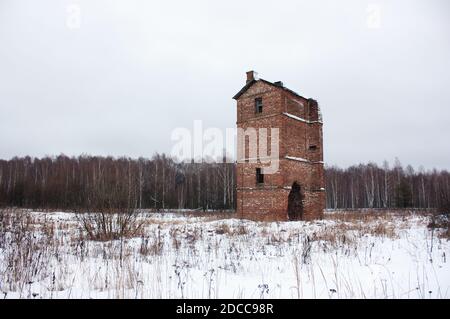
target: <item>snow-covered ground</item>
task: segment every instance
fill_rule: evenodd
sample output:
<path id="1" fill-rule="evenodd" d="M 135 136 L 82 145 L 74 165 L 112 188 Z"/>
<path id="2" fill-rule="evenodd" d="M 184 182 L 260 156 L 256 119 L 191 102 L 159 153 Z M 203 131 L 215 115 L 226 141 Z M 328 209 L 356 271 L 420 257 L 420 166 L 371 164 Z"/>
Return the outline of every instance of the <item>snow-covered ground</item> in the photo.
<path id="1" fill-rule="evenodd" d="M 140 236 L 123 240 L 101 241 L 88 240 L 75 214 L 66 213 L 21 212 L 18 217 L 4 215 L 0 238 L 0 297 L 9 298 L 450 298 L 450 265 L 447 258 L 450 254 L 450 241 L 439 236 L 439 232 L 428 229 L 429 217 L 423 214 L 403 213 L 359 213 L 327 212 L 324 220 L 312 222 L 256 222 L 231 218 L 219 219 L 210 215 L 191 217 L 174 213 L 141 213 L 139 219 L 145 226 Z"/>

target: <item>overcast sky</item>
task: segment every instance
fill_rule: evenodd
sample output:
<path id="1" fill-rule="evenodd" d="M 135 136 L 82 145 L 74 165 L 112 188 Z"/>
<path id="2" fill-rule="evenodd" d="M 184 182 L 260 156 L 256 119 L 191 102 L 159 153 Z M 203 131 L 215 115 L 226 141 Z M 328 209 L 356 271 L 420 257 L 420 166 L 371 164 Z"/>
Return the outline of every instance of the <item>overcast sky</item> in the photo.
<path id="1" fill-rule="evenodd" d="M 381 164 L 384 159 L 393 162 L 397 156 L 403 164 L 450 169 L 450 2 L 445 0 L 339 1 L 253 1 L 231 0 L 224 1 L 52 0 L 0 0 L 0 158 L 8 159 L 14 156 L 75 155 L 81 154 L 150 157 L 155 152 L 171 152 L 171 131 L 178 127 L 193 128 L 193 120 L 203 120 L 204 127 L 234 128 L 236 120 L 236 105 L 232 97 L 245 83 L 245 72 L 254 69 L 267 81 L 280 81 L 303 96 L 318 99 L 324 118 L 324 156 L 327 164 L 344 166 L 371 161 Z"/>

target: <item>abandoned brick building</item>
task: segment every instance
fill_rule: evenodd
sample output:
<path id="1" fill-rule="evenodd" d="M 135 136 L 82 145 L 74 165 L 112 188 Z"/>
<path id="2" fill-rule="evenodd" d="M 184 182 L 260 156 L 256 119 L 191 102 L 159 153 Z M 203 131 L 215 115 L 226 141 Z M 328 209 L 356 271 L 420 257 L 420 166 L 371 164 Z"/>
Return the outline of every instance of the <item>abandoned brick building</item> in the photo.
<path id="1" fill-rule="evenodd" d="M 256 72 L 248 71 L 245 86 L 233 97 L 237 102 L 237 128 L 246 133 L 249 128 L 254 128 L 258 131 L 262 128 L 278 128 L 279 142 L 279 153 L 278 172 L 264 175 L 264 165 L 259 157 L 255 162 L 249 158 L 249 136 L 243 135 L 243 147 L 240 153 L 238 148 L 237 179 L 237 212 L 240 217 L 252 219 L 287 220 L 309 220 L 322 218 L 325 204 L 322 125 L 321 113 L 317 102 L 313 99 L 306 98 L 283 86 L 282 82 L 271 82 L 258 78 Z M 268 141 L 272 137 L 268 134 Z"/>

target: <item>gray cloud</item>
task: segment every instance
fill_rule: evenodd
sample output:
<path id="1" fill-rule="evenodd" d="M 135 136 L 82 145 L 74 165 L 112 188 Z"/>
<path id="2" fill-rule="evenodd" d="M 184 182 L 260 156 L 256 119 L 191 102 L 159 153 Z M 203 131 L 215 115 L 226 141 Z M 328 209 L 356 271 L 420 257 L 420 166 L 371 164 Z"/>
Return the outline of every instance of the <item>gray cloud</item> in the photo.
<path id="1" fill-rule="evenodd" d="M 150 156 L 155 152 L 169 152 L 173 144 L 169 137 L 175 127 L 192 127 L 194 119 L 202 119 L 206 127 L 234 127 L 236 119 L 235 103 L 231 98 L 244 84 L 245 70 L 256 69 L 262 78 L 273 81 L 281 80 L 290 88 L 308 97 L 315 97 L 321 105 L 324 118 L 325 160 L 328 164 L 349 165 L 360 162 L 400 159 L 415 166 L 449 168 L 450 156 L 445 140 L 449 136 L 450 102 L 450 50 L 449 5 L 447 1 L 324 1 L 144 1 L 71 0 L 62 1 L 3 0 L 0 5 L 0 158 L 8 158 L 18 155 L 40 156 L 63 153 L 70 155 L 85 153 L 107 155 Z M 67 7 L 77 3 L 81 11 L 80 29 L 67 28 Z M 372 3 L 380 7 L 380 29 L 367 28 L 367 6 Z"/>

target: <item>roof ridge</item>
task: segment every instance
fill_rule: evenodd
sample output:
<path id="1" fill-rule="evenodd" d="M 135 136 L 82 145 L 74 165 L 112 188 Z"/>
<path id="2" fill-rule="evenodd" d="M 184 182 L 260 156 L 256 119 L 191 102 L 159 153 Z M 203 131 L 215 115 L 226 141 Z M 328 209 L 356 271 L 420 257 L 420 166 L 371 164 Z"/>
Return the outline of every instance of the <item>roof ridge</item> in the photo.
<path id="1" fill-rule="evenodd" d="M 299 97 L 309 100 L 309 98 L 307 98 L 288 88 L 284 86 L 280 86 L 274 83 L 264 79 L 260 78 L 257 80 L 254 79 L 245 84 L 245 85 L 238 93 L 233 96 L 233 99 L 237 100 L 238 98 L 254 84 L 259 81 L 261 81 L 268 84 L 287 91 Z"/>

